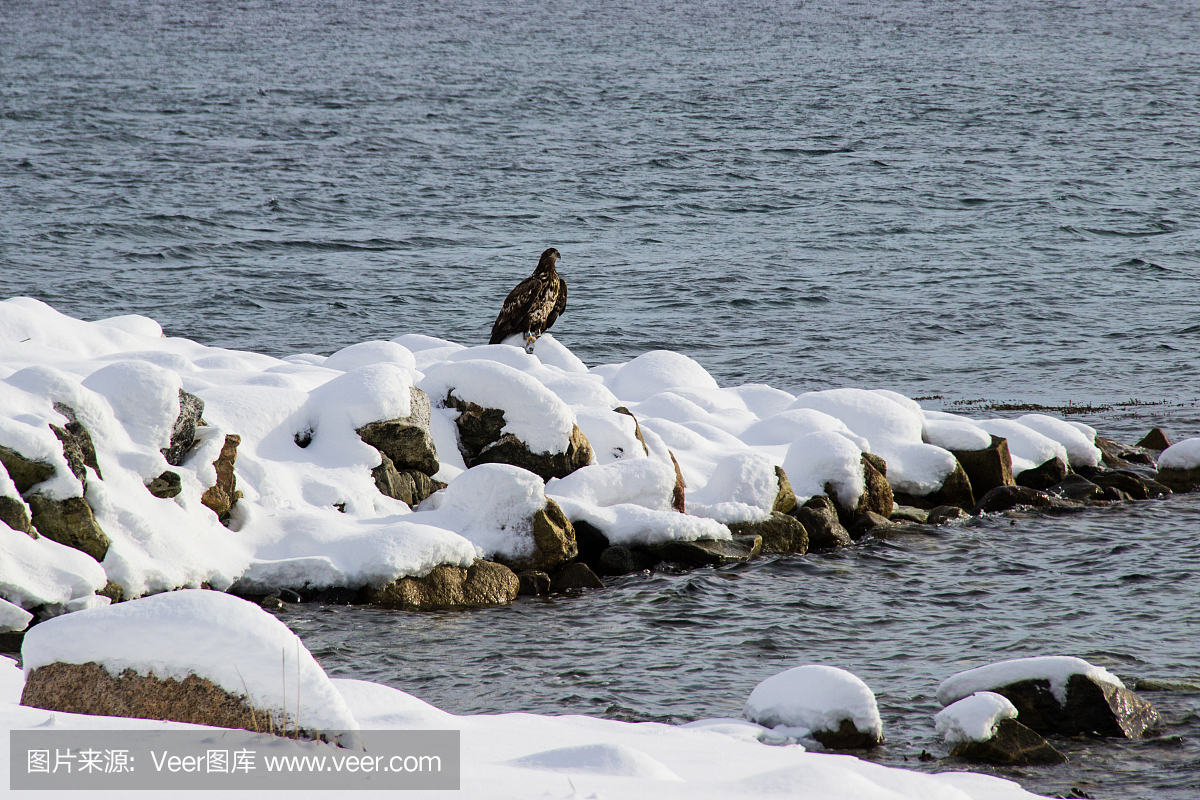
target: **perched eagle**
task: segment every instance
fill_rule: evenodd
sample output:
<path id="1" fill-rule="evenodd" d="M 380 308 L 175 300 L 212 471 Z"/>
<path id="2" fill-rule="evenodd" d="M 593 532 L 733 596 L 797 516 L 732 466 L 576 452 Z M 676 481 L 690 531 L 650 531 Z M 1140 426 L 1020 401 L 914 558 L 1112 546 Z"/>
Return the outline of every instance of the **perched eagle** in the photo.
<path id="1" fill-rule="evenodd" d="M 538 264 L 532 275 L 524 279 L 509 293 L 493 326 L 489 343 L 498 344 L 514 334 L 523 334 L 527 352 L 531 352 L 538 337 L 553 325 L 566 306 L 567 294 L 567 283 L 557 275 L 555 265 L 560 256 L 558 249 L 550 248 L 542 253 Z"/>

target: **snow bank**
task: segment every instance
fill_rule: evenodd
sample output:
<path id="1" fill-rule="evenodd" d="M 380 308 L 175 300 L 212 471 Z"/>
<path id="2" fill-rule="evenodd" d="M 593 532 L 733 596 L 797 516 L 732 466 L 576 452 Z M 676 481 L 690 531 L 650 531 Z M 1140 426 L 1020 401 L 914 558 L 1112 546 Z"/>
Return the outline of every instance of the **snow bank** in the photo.
<path id="1" fill-rule="evenodd" d="M 1060 704 L 1066 704 L 1066 686 L 1070 677 L 1077 674 L 1084 675 L 1096 681 L 1123 687 L 1123 682 L 1103 668 L 1091 664 L 1082 659 L 1063 656 L 1044 656 L 1003 661 L 952 675 L 940 684 L 937 691 L 937 699 L 944 707 L 974 693 L 988 690 L 1024 680 L 1049 680 L 1051 691 Z"/>
<path id="2" fill-rule="evenodd" d="M 698 362 L 684 355 L 670 351 L 659 350 L 645 353 L 620 367 L 605 383 L 622 400 L 640 402 L 659 392 L 682 387 L 717 389 L 717 383 Z"/>
<path id="3" fill-rule="evenodd" d="M 938 734 L 944 737 L 945 742 L 950 745 L 972 741 L 987 741 L 995 735 L 997 725 L 1004 719 L 1016 718 L 1018 714 L 1016 707 L 1006 698 L 993 692 L 980 691 L 949 705 L 935 715 L 935 727 Z"/>
<path id="4" fill-rule="evenodd" d="M 832 483 L 838 496 L 844 504 L 854 507 L 866 490 L 861 451 L 850 439 L 838 433 L 830 431 L 819 431 L 802 436 L 789 446 L 782 465 L 796 495 L 798 502 L 802 503 L 814 495 L 825 493 L 825 483 Z"/>
<path id="5" fill-rule="evenodd" d="M 780 490 L 780 483 L 776 471 L 776 465 L 766 456 L 756 453 L 740 453 L 725 457 L 717 462 L 706 484 L 687 498 L 686 506 L 689 513 L 727 523 L 761 521 L 769 518 Z"/>
<path id="6" fill-rule="evenodd" d="M 128 668 L 145 675 L 183 680 L 190 672 L 207 679 L 235 696 L 245 696 L 253 707 L 298 720 L 303 728 L 334 731 L 357 730 L 359 725 L 325 673 L 298 638 L 284 624 L 254 604 L 220 592 L 198 590 L 165 593 L 104 608 L 87 610 L 46 621 L 30 630 L 23 639 L 22 660 L 26 676 L 39 667 L 56 662 L 76 664 L 97 662 L 115 677 Z"/>
<path id="7" fill-rule="evenodd" d="M 0 523 L 0 597 L 26 610 L 45 605 L 64 604 L 72 600 L 90 596 L 104 587 L 107 581 L 104 568 L 92 558 L 78 550 L 60 544 L 45 537 L 34 538 Z"/>
<path id="8" fill-rule="evenodd" d="M 991 436 L 976 424 L 968 420 L 936 418 L 926 420 L 924 432 L 925 441 L 948 450 L 959 451 L 972 451 L 985 449 L 991 446 Z"/>
<path id="9" fill-rule="evenodd" d="M 850 719 L 859 731 L 882 737 L 882 724 L 873 692 L 863 681 L 847 671 L 832 666 L 808 665 L 790 669 L 766 679 L 757 685 L 748 698 L 743 712 L 747 719 L 767 727 L 785 726 L 813 731 L 838 731 L 842 719 Z"/>
<path id="10" fill-rule="evenodd" d="M 1200 438 L 1190 438 L 1176 443 L 1163 451 L 1158 460 L 1158 467 L 1185 470 L 1195 469 L 1200 466 Z"/>

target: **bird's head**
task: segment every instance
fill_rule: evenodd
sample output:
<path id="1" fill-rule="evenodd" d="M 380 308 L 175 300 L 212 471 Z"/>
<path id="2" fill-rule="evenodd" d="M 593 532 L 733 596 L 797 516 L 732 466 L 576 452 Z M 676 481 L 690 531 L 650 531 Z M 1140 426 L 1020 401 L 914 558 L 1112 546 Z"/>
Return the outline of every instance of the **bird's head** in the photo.
<path id="1" fill-rule="evenodd" d="M 553 269 L 560 256 L 559 251 L 555 248 L 549 248 L 541 254 L 538 266 L 538 270 L 545 269 Z"/>

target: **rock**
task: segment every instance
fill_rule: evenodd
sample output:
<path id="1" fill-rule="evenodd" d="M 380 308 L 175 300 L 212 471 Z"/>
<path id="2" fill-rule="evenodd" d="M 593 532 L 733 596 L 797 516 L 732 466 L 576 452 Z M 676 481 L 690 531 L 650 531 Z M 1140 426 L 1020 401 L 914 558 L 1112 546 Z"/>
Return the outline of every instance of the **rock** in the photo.
<path id="1" fill-rule="evenodd" d="M 292 589 L 283 588 L 278 590 L 278 595 L 282 601 L 286 603 L 295 604 L 301 603 L 303 600 L 300 594 Z"/>
<path id="2" fill-rule="evenodd" d="M 37 539 L 37 534 L 32 524 L 25 504 L 17 498 L 0 495 L 0 523 L 7 524 L 10 528 L 30 535 Z"/>
<path id="3" fill-rule="evenodd" d="M 372 470 L 372 475 L 379 491 L 385 495 L 401 501 L 414 508 L 432 494 L 446 487 L 446 484 L 431 477 L 426 473 L 416 470 L 398 470 L 390 458 L 381 452 L 381 464 Z"/>
<path id="4" fill-rule="evenodd" d="M 1099 499 L 1102 492 L 1101 487 L 1079 474 L 1072 473 L 1059 483 L 1049 488 L 1046 493 L 1059 497 L 1063 497 L 1084 502 Z"/>
<path id="5" fill-rule="evenodd" d="M 48 479 L 54 475 L 55 469 L 51 464 L 26 458 L 14 450 L 0 446 L 0 460 L 19 492 L 23 495 L 35 485 Z"/>
<path id="6" fill-rule="evenodd" d="M 1042 735 L 1094 735 L 1108 737 L 1141 738 L 1158 723 L 1158 716 L 1151 704 L 1130 690 L 1110 683 L 1097 681 L 1082 674 L 1074 674 L 1067 680 L 1065 705 L 1059 703 L 1050 689 L 1050 682 L 1044 679 L 1026 680 L 991 689 L 1013 703 L 1023 724 Z"/>
<path id="7" fill-rule="evenodd" d="M 1157 483 L 1168 488 L 1174 492 L 1186 493 L 1200 490 L 1200 466 L 1189 469 L 1183 469 L 1167 467 L 1159 470 L 1156 479 Z"/>
<path id="8" fill-rule="evenodd" d="M 829 750 L 839 751 L 869 749 L 880 745 L 883 741 L 883 737 L 872 732 L 860 732 L 851 719 L 842 719 L 838 731 L 814 731 L 811 736 Z"/>
<path id="9" fill-rule="evenodd" d="M 1044 490 L 1062 481 L 1069 474 L 1069 469 L 1066 463 L 1056 456 L 1035 468 L 1026 470 L 1018 474 L 1015 478 L 1015 484 L 1038 490 Z"/>
<path id="10" fill-rule="evenodd" d="M 554 499 L 547 498 L 545 507 L 534 514 L 532 525 L 535 548 L 526 568 L 548 571 L 562 563 L 576 558 L 578 551 L 574 528 Z"/>
<path id="11" fill-rule="evenodd" d="M 815 495 L 792 513 L 805 529 L 808 535 L 808 548 L 809 552 L 835 549 L 853 543 L 850 534 L 840 522 L 833 501 L 822 495 Z"/>
<path id="12" fill-rule="evenodd" d="M 72 473 L 78 478 L 86 490 L 87 482 L 87 475 L 82 446 L 74 434 L 61 427 L 50 424 L 51 429 L 59 440 L 63 447 L 64 456 Z M 94 447 L 93 449 L 93 461 L 94 459 Z M 87 440 L 90 442 L 90 435 Z"/>
<path id="13" fill-rule="evenodd" d="M 330 587 L 321 591 L 311 598 L 313 602 L 323 605 L 336 605 L 343 606 L 364 604 L 368 602 L 366 590 L 346 587 Z"/>
<path id="14" fill-rule="evenodd" d="M 415 413 L 402 419 L 384 421 L 371 423 L 357 430 L 359 437 L 389 459 L 397 471 L 413 470 L 429 476 L 435 475 L 440 469 L 440 464 L 429 428 L 427 408 L 424 427 L 411 421 L 415 418 L 420 419 L 422 415 Z M 414 399 L 419 392 L 422 398 L 425 394 L 415 387 L 412 391 Z M 422 408 L 428 405 L 427 397 Z"/>
<path id="15" fill-rule="evenodd" d="M 459 432 L 460 449 L 467 467 L 471 467 L 484 463 L 506 463 L 526 469 L 546 480 L 555 477 L 561 478 L 590 463 L 593 457 L 593 451 L 586 437 L 575 424 L 565 451 L 560 453 L 532 453 L 526 444 L 512 434 L 501 433 L 505 422 L 503 410 L 486 408 L 458 399 L 452 393 L 447 396 L 446 405 L 460 411 L 456 424 Z"/>
<path id="16" fill-rule="evenodd" d="M 275 610 L 279 610 L 285 607 L 285 603 L 278 596 L 272 595 L 263 598 L 259 605 L 264 609 L 270 611 Z"/>
<path id="17" fill-rule="evenodd" d="M 1113 486 L 1134 499 L 1141 500 L 1172 494 L 1172 490 L 1161 482 L 1145 479 L 1133 472 L 1113 469 L 1101 472 L 1092 476 L 1091 481 L 1101 487 Z"/>
<path id="18" fill-rule="evenodd" d="M 632 412 L 626 406 L 619 406 L 614 409 L 614 412 L 626 415 L 633 419 L 635 426 L 635 436 L 642 446 L 645 454 L 649 456 L 649 449 L 646 443 L 638 421 Z"/>
<path id="19" fill-rule="evenodd" d="M 974 494 L 981 497 L 994 487 L 1015 484 L 1012 473 L 1011 458 L 1006 439 L 992 435 L 991 444 L 987 449 L 968 451 L 951 451 L 962 467 L 969 480 Z"/>
<path id="20" fill-rule="evenodd" d="M 518 573 L 519 587 L 517 596 L 543 596 L 550 593 L 551 585 L 551 578 L 547 573 L 535 570 L 530 570 Z"/>
<path id="21" fill-rule="evenodd" d="M 950 755 L 974 762 L 1004 765 L 1046 765 L 1064 763 L 1067 759 L 1039 734 L 1014 719 L 1004 719 L 997 724 L 994 736 L 984 742 L 972 741 L 958 743 L 951 751 Z"/>
<path id="22" fill-rule="evenodd" d="M 469 568 L 452 565 L 439 565 L 422 578 L 407 577 L 396 580 L 380 589 L 368 589 L 365 593 L 367 602 L 378 607 L 412 610 L 426 610 L 503 605 L 511 603 L 518 593 L 521 582 L 512 570 L 500 564 L 477 559 Z"/>
<path id="23" fill-rule="evenodd" d="M 901 505 L 897 504 L 889 518 L 893 522 L 905 521 L 925 524 L 928 518 L 928 512 L 924 510 L 910 506 Z"/>
<path id="24" fill-rule="evenodd" d="M 927 518 L 927 523 L 933 525 L 943 525 L 957 520 L 969 518 L 971 514 L 957 506 L 940 506 L 930 511 Z"/>
<path id="25" fill-rule="evenodd" d="M 1144 447 L 1127 445 L 1102 436 L 1095 436 L 1095 444 L 1102 452 L 1102 464 L 1108 467 L 1121 469 L 1127 468 L 1135 464 L 1154 466 L 1156 460 L 1155 456 L 1158 451 L 1152 451 Z"/>
<path id="26" fill-rule="evenodd" d="M 1001 486 L 990 490 L 971 511 L 972 514 L 1003 512 L 1021 506 L 1040 508 L 1069 508 L 1080 507 L 1079 503 L 1053 497 L 1045 492 L 1022 486 Z"/>
<path id="27" fill-rule="evenodd" d="M 1162 451 L 1168 449 L 1171 445 L 1171 443 L 1163 430 L 1159 427 L 1153 427 L 1137 444 L 1137 446 L 1143 448 L 1151 450 Z"/>
<path id="28" fill-rule="evenodd" d="M 181 466 L 186 455 L 195 442 L 195 433 L 204 411 L 204 401 L 200 398 L 181 389 L 179 393 L 180 403 L 180 411 L 173 428 L 169 446 L 160 450 L 171 466 Z"/>
<path id="29" fill-rule="evenodd" d="M 76 714 L 175 721 L 216 727 L 266 731 L 270 712 L 252 708 L 240 697 L 230 694 L 207 679 L 191 673 L 182 680 L 139 675 L 134 669 L 127 669 L 118 676 L 113 676 L 102 666 L 94 662 L 75 664 L 57 662 L 34 669 L 27 677 L 20 704 L 30 707 Z"/>
<path id="30" fill-rule="evenodd" d="M 103 561 L 110 545 L 110 540 L 100 527 L 91 508 L 82 496 L 57 501 L 35 493 L 26 498 L 32 513 L 32 524 L 39 534 L 64 545 L 72 547 L 90 555 L 97 561 Z"/>
<path id="31" fill-rule="evenodd" d="M 689 567 L 715 566 L 749 560 L 762 552 L 762 538 L 758 536 L 740 536 L 730 540 L 673 541 L 645 548 L 649 552 L 663 561 Z"/>
<path id="32" fill-rule="evenodd" d="M 676 476 L 676 480 L 672 495 L 672 508 L 679 513 L 686 513 L 685 494 L 686 484 L 677 460 L 673 453 L 668 450 Z"/>
<path id="33" fill-rule="evenodd" d="M 651 569 L 660 561 L 646 551 L 634 550 L 620 546 L 612 546 L 603 551 L 598 560 L 598 571 L 600 575 L 615 576 L 624 575 Z"/>
<path id="34" fill-rule="evenodd" d="M 784 470 L 778 465 L 775 469 L 780 488 L 771 511 L 789 515 L 798 505 L 797 498 Z M 682 476 L 677 473 L 677 482 L 682 482 Z"/>
<path id="35" fill-rule="evenodd" d="M 726 525 L 735 536 L 759 536 L 762 540 L 762 553 L 806 553 L 808 549 L 808 535 L 802 523 L 794 517 L 785 513 L 773 512 L 768 519 L 756 522 L 730 523 Z"/>
<path id="36" fill-rule="evenodd" d="M 969 479 L 961 464 L 956 464 L 954 470 L 945 479 L 941 487 L 932 493 L 921 496 L 904 493 L 897 493 L 896 502 L 928 510 L 939 506 L 952 505 L 967 509 L 973 507 L 975 503 L 974 493 Z"/>
<path id="37" fill-rule="evenodd" d="M 121 585 L 109 579 L 104 587 L 95 593 L 100 596 L 105 596 L 109 598 L 113 604 L 120 603 L 123 599 L 123 589 Z"/>
<path id="38" fill-rule="evenodd" d="M 151 494 L 157 497 L 165 499 L 176 497 L 182 492 L 182 483 L 180 475 L 172 471 L 167 470 L 161 474 L 147 485 L 147 488 Z"/>
<path id="39" fill-rule="evenodd" d="M 228 521 L 233 504 L 242 496 L 240 491 L 236 491 L 236 477 L 234 471 L 238 447 L 241 441 L 240 436 L 233 434 L 227 434 L 220 453 L 214 464 L 217 472 L 217 482 L 205 491 L 201 498 L 201 502 L 216 513 L 219 519 L 223 524 Z"/>
<path id="40" fill-rule="evenodd" d="M 864 478 L 865 491 L 860 495 L 855 506 L 850 506 L 839 497 L 833 483 L 826 483 L 824 487 L 827 496 L 834 501 L 835 507 L 842 525 L 848 529 L 853 527 L 857 519 L 868 512 L 872 512 L 886 518 L 890 516 L 894 506 L 894 498 L 893 491 L 886 478 L 886 462 L 875 454 L 862 453 L 861 460 Z"/>
<path id="41" fill-rule="evenodd" d="M 53 405 L 54 409 L 67 418 L 68 422 L 63 429 L 70 439 L 73 447 L 77 449 L 81 458 L 82 465 L 90 467 L 94 470 L 99 478 L 104 479 L 98 463 L 96 451 L 90 433 L 84 425 L 78 421 L 76 411 L 71 407 L 57 401 Z M 55 434 L 64 444 L 64 456 L 68 444 L 56 429 Z M 78 476 L 74 464 L 71 469 Z"/>
<path id="42" fill-rule="evenodd" d="M 602 553 L 610 547 L 610 542 L 603 532 L 590 523 L 582 520 L 571 521 L 575 532 L 578 555 L 577 560 L 587 564 L 595 571 L 598 567 Z"/>
<path id="43" fill-rule="evenodd" d="M 566 565 L 566 566 L 553 575 L 551 582 L 551 591 L 557 593 L 586 589 L 604 589 L 604 584 L 587 565 L 577 562 Z"/>
<path id="44" fill-rule="evenodd" d="M 858 518 L 848 533 L 855 542 L 874 533 L 894 526 L 891 520 L 869 510 Z"/>

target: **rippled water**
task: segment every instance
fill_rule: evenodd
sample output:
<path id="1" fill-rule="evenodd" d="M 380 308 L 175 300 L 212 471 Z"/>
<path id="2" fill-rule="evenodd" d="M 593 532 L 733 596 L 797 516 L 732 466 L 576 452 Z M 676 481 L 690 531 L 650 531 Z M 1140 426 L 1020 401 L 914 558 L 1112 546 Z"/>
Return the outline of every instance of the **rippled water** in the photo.
<path id="1" fill-rule="evenodd" d="M 550 244 L 559 248 L 572 299 L 554 334 L 591 364 L 668 346 L 699 359 L 724 384 L 761 381 L 793 391 L 848 385 L 890 388 L 974 413 L 997 401 L 1093 405 L 1073 417 L 1128 439 L 1161 422 L 1175 438 L 1200 434 L 1200 160 L 1200 18 L 1193 2 L 610 3 L 353 3 L 348 0 L 0 4 L 0 296 L 34 295 L 79 318 L 146 313 L 175 335 L 274 354 L 317 352 L 412 331 L 483 343 L 502 297 Z M 880 693 L 891 742 L 879 758 L 894 764 L 936 747 L 928 718 L 937 680 L 962 666 L 1018 655 L 1063 651 L 1095 660 L 1128 677 L 1197 678 L 1197 500 L 1180 498 L 1060 518 L 1000 519 L 867 544 L 833 556 L 773 559 L 721 570 L 625 579 L 604 592 L 477 613 L 412 615 L 313 607 L 288 617 L 333 671 L 385 680 L 455 711 L 578 711 L 636 718 L 734 714 L 757 679 L 796 663 L 822 660 L 855 670 Z M 1068 744 L 1072 765 L 1020 775 L 1024 784 L 1055 794 L 1076 786 L 1101 797 L 1195 797 L 1199 757 L 1191 738 L 1181 743 Z M 1197 736 L 1197 695 L 1155 693 L 1172 731 Z"/>

